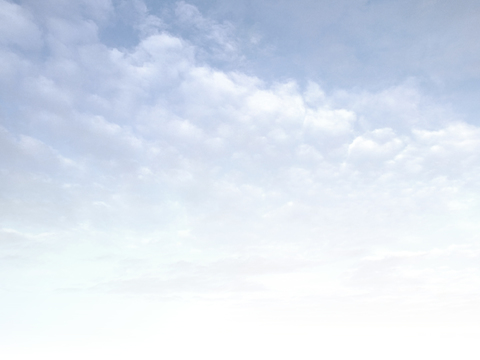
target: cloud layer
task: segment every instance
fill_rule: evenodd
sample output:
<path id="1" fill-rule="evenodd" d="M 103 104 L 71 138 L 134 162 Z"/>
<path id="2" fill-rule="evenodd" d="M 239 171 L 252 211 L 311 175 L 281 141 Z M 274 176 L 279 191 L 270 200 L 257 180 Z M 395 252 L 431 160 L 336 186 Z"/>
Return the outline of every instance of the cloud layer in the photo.
<path id="1" fill-rule="evenodd" d="M 37 294 L 47 303 L 85 297 L 146 299 L 154 304 L 205 302 L 260 315 L 269 321 L 282 313 L 285 320 L 349 322 L 452 322 L 462 324 L 478 321 L 478 241 L 480 128 L 465 122 L 449 107 L 424 94 L 413 78 L 378 91 L 344 90 L 326 92 L 315 81 L 303 85 L 294 80 L 271 82 L 219 64 L 242 62 L 241 48 L 231 25 L 206 18 L 194 6 L 182 2 L 171 8 L 172 19 L 153 16 L 139 3 L 96 1 L 45 2 L 40 9 L 35 2 L 25 1 L 20 4 L 0 0 L 0 72 L 1 222 L 0 239 L 2 286 L 6 305 L 20 300 L 33 307 L 26 297 Z M 102 37 L 127 4 L 132 7 L 138 42 L 130 47 L 106 45 Z M 40 305 L 53 318 L 61 315 Z M 98 314 L 107 307 L 92 305 Z"/>

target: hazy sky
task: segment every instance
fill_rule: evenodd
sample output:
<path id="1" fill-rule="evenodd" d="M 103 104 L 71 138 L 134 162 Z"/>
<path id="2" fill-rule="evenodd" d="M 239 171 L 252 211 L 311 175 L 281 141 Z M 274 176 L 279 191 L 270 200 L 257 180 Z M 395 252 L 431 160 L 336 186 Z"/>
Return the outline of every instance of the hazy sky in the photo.
<path id="1" fill-rule="evenodd" d="M 477 359 L 480 313 L 480 43 L 480 3 L 476 1 L 238 0 L 177 2 L 147 0 L 0 0 L 0 357 L 7 359 L 353 359 L 414 359 L 437 358 Z"/>

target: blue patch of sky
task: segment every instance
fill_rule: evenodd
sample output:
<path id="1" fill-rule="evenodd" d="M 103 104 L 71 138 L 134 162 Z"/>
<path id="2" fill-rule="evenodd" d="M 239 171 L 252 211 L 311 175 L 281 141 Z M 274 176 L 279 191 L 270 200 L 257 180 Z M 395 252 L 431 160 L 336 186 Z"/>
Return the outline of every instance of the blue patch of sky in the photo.
<path id="1" fill-rule="evenodd" d="M 244 57 L 241 61 L 224 61 L 211 56 L 207 58 L 210 64 L 223 70 L 237 69 L 271 82 L 293 79 L 304 85 L 310 80 L 318 82 L 327 90 L 359 88 L 372 91 L 399 84 L 413 77 L 425 93 L 449 103 L 470 122 L 477 123 L 476 114 L 480 108 L 477 98 L 480 93 L 480 68 L 477 61 L 480 49 L 476 34 L 480 28 L 480 6 L 477 2 L 465 0 L 453 3 L 449 1 L 366 1 L 362 0 L 326 1 L 303 0 L 295 2 L 283 0 L 243 1 L 192 0 L 187 3 L 198 8 L 202 15 L 219 23 L 232 25 L 239 50 Z M 198 29 L 186 27 L 175 20 L 175 7 L 180 3 L 172 0 L 161 1 L 147 0 L 146 5 L 149 12 L 165 20 L 167 31 L 198 43 Z M 119 41 L 124 46 L 134 45 L 139 35 L 131 30 L 125 21 L 118 21 L 115 26 L 113 35 L 109 28 L 102 35 L 112 45 Z"/>

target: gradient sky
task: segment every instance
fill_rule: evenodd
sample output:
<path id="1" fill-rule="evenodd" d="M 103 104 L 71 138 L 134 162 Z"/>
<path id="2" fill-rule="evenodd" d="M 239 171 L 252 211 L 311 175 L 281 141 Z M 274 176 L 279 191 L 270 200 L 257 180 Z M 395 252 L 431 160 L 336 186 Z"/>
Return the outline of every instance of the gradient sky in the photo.
<path id="1" fill-rule="evenodd" d="M 7 359 L 352 359 L 477 359 L 480 315 L 480 59 L 480 5 L 479 1 L 314 0 L 194 0 L 190 2 L 142 0 L 0 0 L 0 357 Z"/>

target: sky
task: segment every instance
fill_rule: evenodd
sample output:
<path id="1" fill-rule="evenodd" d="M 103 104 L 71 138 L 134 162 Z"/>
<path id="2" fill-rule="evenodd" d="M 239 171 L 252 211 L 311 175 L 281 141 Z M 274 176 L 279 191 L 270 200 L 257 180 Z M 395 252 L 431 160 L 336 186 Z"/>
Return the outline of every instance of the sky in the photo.
<path id="1" fill-rule="evenodd" d="M 255 359 L 411 359 L 440 358 L 477 359 L 480 313 L 480 101 L 480 3 L 476 1 L 408 0 L 256 0 L 193 0 L 189 2 L 143 0 L 0 0 L 0 357 L 7 359 Z"/>

